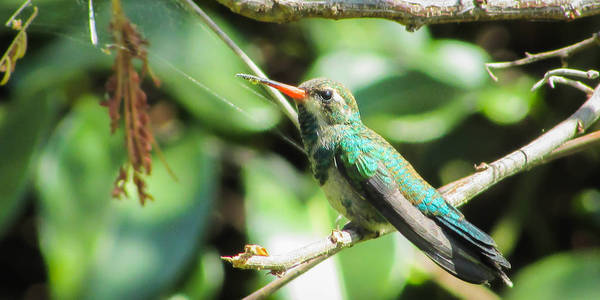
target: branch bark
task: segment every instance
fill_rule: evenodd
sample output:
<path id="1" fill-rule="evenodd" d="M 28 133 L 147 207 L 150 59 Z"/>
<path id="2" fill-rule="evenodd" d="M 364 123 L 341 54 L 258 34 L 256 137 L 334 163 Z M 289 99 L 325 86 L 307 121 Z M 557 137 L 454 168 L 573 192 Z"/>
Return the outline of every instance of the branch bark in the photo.
<path id="1" fill-rule="evenodd" d="M 382 18 L 392 20 L 407 25 L 407 29 L 416 29 L 424 25 L 447 23 L 500 20 L 543 20 L 568 21 L 592 15 L 600 14 L 600 3 L 596 0 L 582 0 L 576 1 L 560 0 L 406 0 L 217 0 L 222 4 L 228 7 L 234 12 L 259 21 L 283 23 L 314 17 L 333 19 L 358 18 Z"/>
<path id="2" fill-rule="evenodd" d="M 245 252 L 232 257 L 223 257 L 221 258 L 231 263 L 234 267 L 246 269 L 265 269 L 270 270 L 274 273 L 284 272 L 304 262 L 317 257 L 328 257 L 333 255 L 345 248 L 350 247 L 357 243 L 377 237 L 371 233 L 362 233 L 353 227 L 351 222 L 342 230 L 334 230 L 331 235 L 324 239 L 312 243 L 308 245 L 282 255 L 272 255 L 270 256 L 256 255 L 247 249 Z"/>

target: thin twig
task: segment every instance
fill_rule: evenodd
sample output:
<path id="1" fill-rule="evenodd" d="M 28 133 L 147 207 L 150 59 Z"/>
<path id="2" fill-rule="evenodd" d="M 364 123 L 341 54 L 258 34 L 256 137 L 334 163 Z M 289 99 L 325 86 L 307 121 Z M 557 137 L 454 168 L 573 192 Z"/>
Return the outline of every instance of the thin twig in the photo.
<path id="1" fill-rule="evenodd" d="M 31 0 L 27 0 L 15 11 L 7 21 L 4 26 L 11 27 L 13 26 L 13 22 L 16 18 L 25 8 L 31 4 Z"/>
<path id="2" fill-rule="evenodd" d="M 595 131 L 585 135 L 566 142 L 562 145 L 554 150 L 546 157 L 544 159 L 543 163 L 546 163 L 556 159 L 564 157 L 581 151 L 589 148 L 592 146 L 600 143 L 600 131 Z"/>
<path id="3" fill-rule="evenodd" d="M 548 78 L 548 83 L 553 89 L 556 83 L 570 86 L 580 90 L 585 93 L 589 96 L 593 93 L 594 89 L 585 84 L 579 81 L 575 80 L 574 80 L 560 76 L 552 76 Z"/>
<path id="4" fill-rule="evenodd" d="M 536 83 L 535 83 L 531 89 L 533 91 L 537 89 L 547 82 L 548 82 L 552 89 L 554 86 L 554 82 L 571 84 L 568 81 L 561 80 L 565 78 L 561 76 L 570 76 L 583 78 L 588 79 L 595 79 L 599 77 L 599 72 L 594 70 L 582 71 L 573 69 L 563 68 L 552 70 L 545 73 L 544 77 Z M 561 79 L 556 79 L 550 80 L 553 77 L 563 78 Z M 589 90 L 594 90 L 588 87 Z"/>
<path id="5" fill-rule="evenodd" d="M 27 30 L 38 14 L 38 10 L 37 6 L 33 6 L 33 11 L 24 25 L 20 19 L 15 19 L 19 14 L 30 3 L 27 1 L 12 15 L 6 24 L 19 32 L 17 34 L 7 49 L 0 58 L 0 73 L 4 72 L 5 73 L 0 80 L 0 86 L 1 86 L 7 83 L 15 69 L 18 60 L 24 57 L 27 49 Z"/>
<path id="6" fill-rule="evenodd" d="M 497 69 L 506 68 L 528 64 L 542 60 L 555 57 L 566 58 L 574 53 L 588 48 L 594 45 L 598 45 L 600 42 L 600 36 L 598 33 L 594 33 L 592 37 L 571 45 L 555 50 L 535 54 L 525 53 L 526 58 L 519 59 L 514 61 L 504 62 L 486 63 L 485 67 L 488 73 L 493 80 L 497 81 L 499 79 L 492 73 L 491 68 Z"/>
<path id="7" fill-rule="evenodd" d="M 217 0 L 222 4 L 230 8 L 234 12 L 261 21 L 281 23 L 314 17 L 333 19 L 358 18 L 382 18 L 392 20 L 406 25 L 408 29 L 415 29 L 425 25 L 433 24 L 499 20 L 557 20 L 568 21 L 600 13 L 600 3 L 596 0 L 567 1 L 563 0 L 519 0 L 448 1 L 432 0 L 343 0 L 322 0 L 318 1 L 310 0 Z"/>
<path id="8" fill-rule="evenodd" d="M 214 33 L 235 53 L 235 54 L 241 58 L 243 62 L 247 65 L 254 74 L 260 77 L 268 78 L 262 71 L 245 53 L 201 8 L 191 0 L 182 0 Z M 296 111 L 280 92 L 273 88 L 265 86 L 270 95 L 274 98 L 288 118 L 289 118 L 296 127 L 299 128 L 299 124 Z"/>
<path id="9" fill-rule="evenodd" d="M 92 45 L 97 46 L 98 42 L 98 38 L 96 29 L 95 14 L 93 4 L 93 0 L 88 0 L 88 20 L 90 32 L 90 38 Z"/>

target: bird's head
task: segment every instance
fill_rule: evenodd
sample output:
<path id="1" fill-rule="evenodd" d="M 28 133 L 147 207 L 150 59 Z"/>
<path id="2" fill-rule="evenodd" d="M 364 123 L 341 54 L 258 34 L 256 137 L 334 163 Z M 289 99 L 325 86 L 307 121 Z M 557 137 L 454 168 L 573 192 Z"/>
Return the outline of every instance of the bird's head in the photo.
<path id="1" fill-rule="evenodd" d="M 267 85 L 277 89 L 294 100 L 300 112 L 299 118 L 306 116 L 314 118 L 320 126 L 325 126 L 343 124 L 350 124 L 360 122 L 360 117 L 358 108 L 355 100 L 350 91 L 341 84 L 332 80 L 321 78 L 312 79 L 303 83 L 298 87 L 285 84 L 267 79 L 245 74 L 238 74 L 238 76 L 251 81 Z"/>

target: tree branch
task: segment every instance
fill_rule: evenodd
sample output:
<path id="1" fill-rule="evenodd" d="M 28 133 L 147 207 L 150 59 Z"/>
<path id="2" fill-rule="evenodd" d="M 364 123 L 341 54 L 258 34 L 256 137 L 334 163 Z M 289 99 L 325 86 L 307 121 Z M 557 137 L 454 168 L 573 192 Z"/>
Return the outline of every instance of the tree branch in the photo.
<path id="1" fill-rule="evenodd" d="M 590 87 L 579 81 L 574 80 L 560 76 L 550 76 L 547 80 L 549 85 L 553 88 L 554 88 L 557 83 L 571 86 L 572 87 L 578 89 L 583 92 L 587 95 L 590 96 L 593 94 L 594 90 Z"/>
<path id="2" fill-rule="evenodd" d="M 461 205 L 500 181 L 521 171 L 529 169 L 544 162 L 544 160 L 552 151 L 577 135 L 581 133 L 597 120 L 600 115 L 600 84 L 595 89 L 592 95 L 578 110 L 567 119 L 556 126 L 527 145 L 490 164 L 483 164 L 481 171 L 467 177 L 446 185 L 438 190 L 443 193 L 446 200 L 456 206 Z"/>
<path id="3" fill-rule="evenodd" d="M 284 255 L 263 256 L 252 253 L 251 249 L 246 248 L 245 252 L 232 257 L 223 257 L 221 258 L 231 263 L 234 267 L 246 269 L 268 269 L 275 273 L 284 272 L 304 262 L 317 257 L 324 256 L 328 257 L 338 252 L 342 249 L 349 247 L 361 241 L 373 238 L 373 235 L 364 235 L 355 230 L 350 227 L 346 227 L 343 231 L 334 230 L 331 235 L 325 239 L 312 243 L 304 247 L 295 250 Z"/>
<path id="4" fill-rule="evenodd" d="M 595 79 L 599 77 L 599 72 L 594 70 L 588 70 L 587 72 L 573 69 L 563 68 L 552 70 L 545 73 L 544 77 L 536 83 L 534 85 L 531 89 L 532 92 L 537 89 L 546 83 L 548 83 L 554 89 L 554 82 L 563 83 L 573 85 L 573 83 L 566 78 L 561 76 L 569 76 L 578 77 L 586 79 Z M 589 87 L 582 85 L 586 88 L 583 89 L 586 94 L 591 94 L 594 92 L 589 93 Z M 581 87 L 575 86 L 577 88 Z"/>
<path id="5" fill-rule="evenodd" d="M 300 249 L 291 252 L 284 255 L 264 256 L 258 256 L 252 255 L 246 258 L 248 263 L 244 268 L 249 265 L 253 265 L 255 269 L 268 269 L 280 277 L 255 292 L 243 299 L 248 300 L 263 299 L 273 293 L 292 280 L 308 271 L 321 262 L 341 251 L 342 249 L 350 247 L 360 242 L 375 238 L 372 234 L 368 235 L 359 233 L 359 230 L 353 228 L 353 226 L 350 222 L 342 231 L 334 230 L 330 236 Z M 249 252 L 247 251 L 234 257 L 222 257 L 223 260 L 230 261 L 234 266 L 241 261 L 239 259 Z M 285 265 L 294 267 L 292 269 L 284 268 Z"/>
<path id="6" fill-rule="evenodd" d="M 600 13 L 600 3 L 596 0 L 581 0 L 577 1 L 559 0 L 405 0 L 217 0 L 222 4 L 228 7 L 234 12 L 259 21 L 283 23 L 313 17 L 333 19 L 358 18 L 382 18 L 392 20 L 407 25 L 407 29 L 417 29 L 424 25 L 446 23 L 501 20 L 547 20 L 568 21 Z"/>
<path id="7" fill-rule="evenodd" d="M 559 57 L 564 60 L 574 53 L 588 48 L 594 45 L 600 45 L 600 36 L 598 33 L 594 33 L 592 37 L 571 45 L 559 49 L 535 54 L 525 53 L 526 57 L 514 61 L 487 63 L 485 65 L 487 71 L 494 81 L 498 80 L 496 76 L 491 72 L 491 68 L 499 69 L 500 68 L 506 68 L 528 64 L 542 60 L 555 57 Z"/>
<path id="8" fill-rule="evenodd" d="M 588 148 L 593 145 L 600 143 L 600 131 L 595 131 L 588 134 L 571 140 L 565 143 L 551 152 L 546 158 L 545 156 L 543 163 L 544 163 L 576 153 Z"/>

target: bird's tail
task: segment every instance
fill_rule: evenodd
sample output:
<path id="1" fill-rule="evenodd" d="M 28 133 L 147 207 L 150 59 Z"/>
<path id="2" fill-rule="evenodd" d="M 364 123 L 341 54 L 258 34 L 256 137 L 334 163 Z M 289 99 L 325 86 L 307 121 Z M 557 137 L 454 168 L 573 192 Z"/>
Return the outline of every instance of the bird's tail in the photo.
<path id="1" fill-rule="evenodd" d="M 454 234 L 463 239 L 466 243 L 471 245 L 478 250 L 485 256 L 502 267 L 507 268 L 511 267 L 510 263 L 503 257 L 497 249 L 494 240 L 488 235 L 472 224 L 463 217 L 462 214 L 448 204 L 447 205 L 457 212 L 453 216 L 460 216 L 457 218 L 450 215 L 442 216 L 436 216 L 435 221 L 446 230 L 447 230 L 449 234 Z"/>
<path id="2" fill-rule="evenodd" d="M 487 283 L 497 278 L 501 279 L 507 286 L 512 286 L 512 283 L 502 268 L 510 269 L 510 264 L 497 250 L 493 241 L 488 235 L 482 232 L 463 218 L 459 220 L 441 218 L 433 219 L 426 216 L 396 189 L 388 188 L 383 182 L 371 179 L 362 186 L 369 195 L 369 202 L 402 234 L 442 268 L 457 277 L 468 282 L 479 284 Z"/>
<path id="3" fill-rule="evenodd" d="M 510 269 L 511 265 L 502 255 L 498 250 L 495 243 L 491 237 L 466 220 L 461 216 L 460 220 L 446 216 L 442 217 L 436 217 L 435 220 L 441 227 L 443 232 L 449 237 L 451 237 L 457 249 L 465 248 L 472 252 L 478 262 L 490 268 L 492 272 L 504 282 L 507 286 L 512 287 L 512 282 L 504 272 L 503 269 Z"/>

